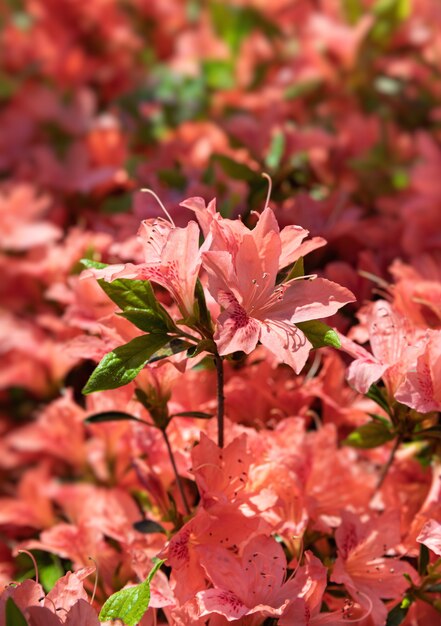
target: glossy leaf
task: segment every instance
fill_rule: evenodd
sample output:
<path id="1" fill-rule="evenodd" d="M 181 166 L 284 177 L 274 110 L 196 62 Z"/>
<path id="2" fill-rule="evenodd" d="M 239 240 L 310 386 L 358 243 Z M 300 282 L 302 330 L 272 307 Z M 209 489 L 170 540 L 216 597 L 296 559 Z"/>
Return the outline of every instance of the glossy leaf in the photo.
<path id="1" fill-rule="evenodd" d="M 149 281 L 124 279 L 119 279 L 109 282 L 99 279 L 98 283 L 108 296 L 123 312 L 123 316 L 146 332 L 161 332 L 161 329 L 171 331 L 176 329 L 174 322 L 163 306 L 157 300 L 152 287 Z M 107 265 L 86 259 L 82 259 L 82 263 L 85 267 L 93 269 L 103 269 Z M 145 328 L 138 326 L 138 322 L 144 323 Z M 143 317 L 139 312 L 144 312 Z"/>
<path id="2" fill-rule="evenodd" d="M 128 343 L 119 347 L 105 355 L 94 371 L 83 390 L 83 394 L 88 394 L 93 392 L 118 388 L 131 382 L 154 355 L 170 341 L 170 337 L 164 334 L 153 333 L 137 337 Z"/>
<path id="3" fill-rule="evenodd" d="M 123 589 L 110 596 L 103 606 L 100 613 L 99 618 L 102 621 L 121 619 L 127 626 L 136 626 L 140 621 L 148 608 L 150 599 L 150 583 L 154 575 L 164 562 L 163 560 L 157 560 L 145 581 L 141 584 Z"/>
<path id="4" fill-rule="evenodd" d="M 324 323 L 316 320 L 298 323 L 296 325 L 306 336 L 314 348 L 318 348 L 326 346 L 332 346 L 330 347 L 340 348 L 341 346 L 340 340 L 336 331 L 335 331 Z"/>
<path id="5" fill-rule="evenodd" d="M 380 388 L 376 384 L 372 384 L 367 393 L 366 392 L 366 396 L 372 400 L 382 408 L 387 414 L 391 415 L 391 409 L 388 404 Z"/>
<path id="6" fill-rule="evenodd" d="M 163 316 L 153 309 L 149 308 L 141 309 L 128 307 L 121 313 L 119 313 L 120 316 L 125 318 L 141 330 L 147 333 L 166 333 L 173 329 L 177 330 L 174 326 L 173 322 L 167 323 Z"/>
<path id="7" fill-rule="evenodd" d="M 91 424 L 110 422 L 121 421 L 135 421 L 145 423 L 144 421 L 128 413 L 120 411 L 106 411 L 97 413 L 86 418 L 84 421 Z"/>
<path id="8" fill-rule="evenodd" d="M 343 444 L 358 448 L 368 449 L 369 448 L 374 448 L 394 439 L 395 437 L 394 433 L 392 433 L 387 425 L 379 421 L 373 421 L 359 427 L 348 436 L 343 442 Z"/>

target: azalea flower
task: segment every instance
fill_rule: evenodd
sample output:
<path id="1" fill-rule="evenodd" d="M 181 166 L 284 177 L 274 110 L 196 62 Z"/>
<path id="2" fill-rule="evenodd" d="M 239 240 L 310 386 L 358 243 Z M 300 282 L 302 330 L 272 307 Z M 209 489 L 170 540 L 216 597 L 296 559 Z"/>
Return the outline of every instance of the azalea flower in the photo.
<path id="1" fill-rule="evenodd" d="M 372 353 L 344 336 L 340 336 L 343 349 L 356 359 L 349 366 L 347 379 L 354 388 L 361 393 L 366 393 L 372 384 L 382 378 L 384 382 L 389 395 L 393 397 L 405 378 L 406 374 L 418 351 L 417 341 L 419 337 L 416 331 L 409 323 L 407 319 L 394 309 L 390 303 L 384 300 L 378 300 L 370 306 L 366 314 L 366 329 Z"/>
<path id="2" fill-rule="evenodd" d="M 252 626 L 261 624 L 264 617 L 280 617 L 291 598 L 296 595 L 296 582 L 292 580 L 285 581 L 286 569 L 286 560 L 282 547 L 272 538 L 259 534 L 246 544 L 240 557 L 223 547 L 206 547 L 201 556 L 201 562 L 209 578 L 213 584 L 213 588 L 198 592 L 196 596 L 200 617 L 208 616 L 214 613 L 224 616 L 228 621 L 235 621 L 247 617 L 242 623 Z"/>
<path id="3" fill-rule="evenodd" d="M 84 273 L 84 277 L 93 274 L 97 279 L 101 278 L 108 282 L 121 278 L 153 281 L 170 292 L 184 319 L 193 315 L 194 293 L 201 263 L 201 252 L 199 248 L 199 228 L 196 222 L 190 221 L 185 228 L 176 227 L 171 223 L 161 218 L 143 221 L 139 230 L 138 235 L 144 252 L 145 263 L 135 265 L 131 263 L 112 265 L 100 270 L 90 270 Z"/>
<path id="4" fill-rule="evenodd" d="M 422 544 L 423 544 L 435 553 L 436 555 L 441 556 L 441 523 L 440 523 L 433 519 L 431 519 L 425 524 L 417 538 L 417 541 Z"/>
<path id="5" fill-rule="evenodd" d="M 342 517 L 342 523 L 335 534 L 338 551 L 338 555 L 331 578 L 334 582 L 344 584 L 353 597 L 363 605 L 368 601 L 372 604 L 371 616 L 375 626 L 384 626 L 387 614 L 387 608 L 381 599 L 401 599 L 409 584 L 403 574 L 406 574 L 416 581 L 417 574 L 409 564 L 399 560 L 395 557 L 386 556 L 387 552 L 396 546 L 400 542 L 399 527 L 399 512 L 384 513 L 382 517 L 364 522 L 357 516 L 346 511 Z"/>
<path id="6" fill-rule="evenodd" d="M 331 316 L 354 298 L 350 291 L 328 280 L 319 278 L 298 280 L 294 279 L 281 284 L 276 284 L 278 271 L 307 252 L 300 244 L 308 232 L 296 227 L 289 227 L 280 233 L 274 213 L 267 207 L 260 216 L 257 224 L 251 232 L 242 225 L 236 226 L 234 230 L 227 224 L 213 220 L 212 224 L 213 244 L 218 249 L 202 252 L 203 264 L 209 276 L 208 289 L 223 309 L 217 320 L 217 327 L 214 338 L 221 356 L 240 351 L 250 354 L 259 341 L 282 362 L 287 363 L 299 374 L 307 359 L 312 345 L 295 323 Z"/>

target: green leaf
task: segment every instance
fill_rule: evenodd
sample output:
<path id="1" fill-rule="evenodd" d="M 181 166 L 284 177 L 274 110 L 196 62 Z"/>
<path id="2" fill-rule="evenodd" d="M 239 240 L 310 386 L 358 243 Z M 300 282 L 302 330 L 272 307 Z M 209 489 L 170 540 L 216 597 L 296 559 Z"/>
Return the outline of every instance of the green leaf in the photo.
<path id="1" fill-rule="evenodd" d="M 418 572 L 422 577 L 427 573 L 427 567 L 430 561 L 430 553 L 428 548 L 424 544 L 420 544 L 420 547 L 418 563 Z"/>
<path id="2" fill-rule="evenodd" d="M 165 334 L 154 333 L 147 335 L 143 335 L 134 339 L 128 343 L 119 347 L 105 355 L 92 374 L 83 390 L 83 394 L 88 394 L 93 392 L 118 388 L 127 384 L 132 381 L 153 356 L 170 341 L 170 337 Z"/>
<path id="3" fill-rule="evenodd" d="M 311 321 L 297 323 L 296 325 L 306 336 L 313 346 L 314 348 L 318 348 L 326 346 L 331 346 L 339 349 L 341 345 L 337 332 L 322 322 L 315 320 Z"/>
<path id="4" fill-rule="evenodd" d="M 214 354 L 216 350 L 216 345 L 213 341 L 209 339 L 205 339 L 200 341 L 197 345 L 192 347 L 188 349 L 187 354 L 187 358 L 192 358 L 198 355 L 203 352 L 208 352 Z"/>
<path id="5" fill-rule="evenodd" d="M 390 425 L 390 421 L 386 418 L 380 415 L 372 413 L 368 413 L 369 417 L 373 418 L 372 419 L 380 422 L 387 426 L 389 429 Z"/>
<path id="6" fill-rule="evenodd" d="M 206 303 L 205 294 L 203 287 L 199 279 L 197 279 L 195 289 L 195 310 L 194 312 L 196 317 L 202 324 L 206 329 L 211 329 L 211 317 Z"/>
<path id="7" fill-rule="evenodd" d="M 374 448 L 383 444 L 395 438 L 395 434 L 391 432 L 388 426 L 381 422 L 377 421 L 373 421 L 359 427 L 348 436 L 342 443 L 353 447 L 366 449 L 370 448 Z"/>
<path id="8" fill-rule="evenodd" d="M 251 169 L 245 164 L 237 161 L 225 155 L 217 154 L 213 154 L 212 160 L 219 163 L 222 168 L 227 175 L 236 180 L 251 182 L 254 182 L 261 179 L 260 175 Z"/>
<path id="9" fill-rule="evenodd" d="M 169 322 L 165 320 L 163 316 L 156 311 L 150 308 L 149 309 L 127 308 L 118 315 L 125 318 L 141 330 L 148 333 L 167 333 L 173 329 L 169 327 L 173 324 L 173 321 Z M 178 330 L 175 326 L 174 330 Z"/>
<path id="10" fill-rule="evenodd" d="M 225 90 L 232 89 L 235 85 L 235 78 L 234 65 L 232 61 L 228 59 L 207 59 L 203 61 L 202 68 L 203 75 L 208 87 L 215 90 Z"/>
<path id="11" fill-rule="evenodd" d="M 364 9 L 361 0 L 343 0 L 342 3 L 345 16 L 349 23 L 352 25 L 356 24 L 363 14 Z"/>
<path id="12" fill-rule="evenodd" d="M 103 263 L 87 258 L 81 258 L 80 263 L 87 269 L 103 269 L 109 265 L 104 263 Z"/>
<path id="13" fill-rule="evenodd" d="M 304 266 L 304 262 L 303 257 L 300 257 L 294 264 L 292 268 L 288 274 L 284 282 L 287 282 L 293 279 L 298 278 L 299 278 L 305 275 Z"/>
<path id="14" fill-rule="evenodd" d="M 91 424 L 110 422 L 119 421 L 135 421 L 140 422 L 145 424 L 144 420 L 142 420 L 130 414 L 120 411 L 106 411 L 97 413 L 86 418 L 84 421 Z"/>
<path id="15" fill-rule="evenodd" d="M 406 607 L 402 607 L 399 603 L 389 612 L 387 617 L 386 626 L 399 626 L 404 620 L 408 612 L 410 605 Z"/>
<path id="16" fill-rule="evenodd" d="M 235 6 L 229 3 L 222 1 L 213 1 L 209 3 L 210 9 L 210 17 L 216 32 L 228 45 L 233 55 L 237 55 L 244 40 L 253 30 L 259 30 L 265 34 L 267 38 L 271 39 L 280 33 L 278 27 L 267 19 L 264 15 L 254 8 L 247 6 Z"/>
<path id="17" fill-rule="evenodd" d="M 209 419 L 213 417 L 213 414 L 209 414 L 204 412 L 196 411 L 183 411 L 185 412 L 174 413 L 174 414 L 170 416 L 170 418 L 177 417 L 193 417 L 199 419 Z"/>
<path id="18" fill-rule="evenodd" d="M 104 199 L 101 205 L 101 211 L 106 214 L 111 215 L 129 212 L 131 210 L 133 201 L 131 193 L 119 193 L 114 195 L 110 195 Z"/>
<path id="19" fill-rule="evenodd" d="M 273 170 L 277 169 L 279 166 L 283 156 L 285 148 L 285 137 L 282 131 L 278 131 L 273 135 L 269 149 L 267 156 L 266 154 L 265 162 L 266 166 Z"/>
<path id="20" fill-rule="evenodd" d="M 119 619 L 124 622 L 127 626 L 136 626 L 140 621 L 148 608 L 150 599 L 150 583 L 154 575 L 164 562 L 158 559 L 149 574 L 146 580 L 141 584 L 123 589 L 110 596 L 103 606 L 99 615 L 100 621 L 105 621 Z"/>
<path id="21" fill-rule="evenodd" d="M 116 279 L 110 283 L 98 278 L 98 283 L 112 301 L 116 303 L 124 314 L 123 316 L 136 325 L 140 323 L 146 326 L 150 325 L 153 328 L 166 328 L 171 331 L 175 331 L 176 327 L 172 319 L 165 309 L 157 300 L 150 282 L 146 280 Z M 88 259 L 82 259 L 81 262 L 87 269 L 103 269 L 108 265 Z M 156 332 L 154 331 L 146 330 L 146 332 Z M 143 315 L 139 312 L 142 311 Z"/>
<path id="22" fill-rule="evenodd" d="M 156 351 L 148 361 L 150 363 L 172 356 L 178 353 L 186 350 L 192 346 L 189 342 L 176 338 L 170 340 L 167 344 Z"/>
<path id="23" fill-rule="evenodd" d="M 52 562 L 46 565 L 40 565 L 38 572 L 40 581 L 44 589 L 47 593 L 51 590 L 57 581 L 63 576 L 64 576 L 65 572 L 58 558 Z"/>
<path id="24" fill-rule="evenodd" d="M 391 409 L 388 404 L 386 399 L 383 394 L 382 390 L 375 384 L 372 384 L 367 393 L 366 392 L 366 396 L 372 400 L 377 404 L 389 415 L 391 415 Z"/>
<path id="25" fill-rule="evenodd" d="M 140 532 L 145 534 L 158 533 L 166 534 L 166 531 L 163 526 L 156 522 L 152 520 L 145 519 L 134 523 L 133 525 L 134 529 Z"/>
<path id="26" fill-rule="evenodd" d="M 23 614 L 14 601 L 10 596 L 6 601 L 5 610 L 6 626 L 29 626 Z"/>

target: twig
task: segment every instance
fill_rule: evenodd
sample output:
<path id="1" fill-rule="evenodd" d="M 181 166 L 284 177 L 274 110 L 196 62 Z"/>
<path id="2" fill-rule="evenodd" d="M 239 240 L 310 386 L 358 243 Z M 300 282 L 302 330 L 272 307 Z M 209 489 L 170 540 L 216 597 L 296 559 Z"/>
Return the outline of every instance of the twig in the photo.
<path id="1" fill-rule="evenodd" d="M 168 450 L 168 452 L 173 469 L 175 476 L 177 485 L 186 513 L 189 515 L 191 512 L 185 493 L 181 479 L 179 475 L 174 456 L 170 443 L 168 436 L 165 429 L 161 428 L 162 433 Z"/>
<path id="2" fill-rule="evenodd" d="M 399 434 L 396 439 L 390 453 L 390 455 L 386 463 L 383 468 L 376 486 L 375 492 L 379 491 L 385 480 L 392 465 L 397 451 L 402 441 L 402 438 Z"/>
<path id="3" fill-rule="evenodd" d="M 217 374 L 217 403 L 218 409 L 217 413 L 218 429 L 218 446 L 223 449 L 224 446 L 224 404 L 225 400 L 224 391 L 224 376 L 223 361 L 221 356 L 216 352 L 214 356 Z"/>

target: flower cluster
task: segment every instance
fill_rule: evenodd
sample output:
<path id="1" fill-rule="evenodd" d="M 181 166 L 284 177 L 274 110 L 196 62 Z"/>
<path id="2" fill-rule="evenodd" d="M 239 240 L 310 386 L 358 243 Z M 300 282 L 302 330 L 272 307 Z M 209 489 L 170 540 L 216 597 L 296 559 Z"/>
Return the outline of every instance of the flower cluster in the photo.
<path id="1" fill-rule="evenodd" d="M 255 0 L 88 0 L 19 0 L 0 7 L 0 271 L 0 435 L 0 626 L 226 626 L 344 626 L 426 626 L 441 623 L 441 211 L 440 73 L 441 12 L 438 0 L 276 0 L 265 3 Z"/>

